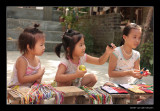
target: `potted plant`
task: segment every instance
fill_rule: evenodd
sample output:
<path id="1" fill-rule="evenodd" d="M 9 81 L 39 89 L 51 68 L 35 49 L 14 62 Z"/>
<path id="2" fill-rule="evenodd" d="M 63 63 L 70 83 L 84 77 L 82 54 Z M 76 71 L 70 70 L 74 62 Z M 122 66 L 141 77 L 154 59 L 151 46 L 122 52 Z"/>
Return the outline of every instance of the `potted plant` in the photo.
<path id="1" fill-rule="evenodd" d="M 62 27 L 62 31 L 65 31 L 67 29 L 65 28 L 71 29 L 72 25 L 73 20 L 72 22 L 73 18 L 73 17 L 69 15 L 64 17 L 64 21 L 62 22 L 61 23 Z"/>
<path id="2" fill-rule="evenodd" d="M 64 22 L 65 16 L 66 15 L 61 15 L 59 18 L 59 22 Z"/>

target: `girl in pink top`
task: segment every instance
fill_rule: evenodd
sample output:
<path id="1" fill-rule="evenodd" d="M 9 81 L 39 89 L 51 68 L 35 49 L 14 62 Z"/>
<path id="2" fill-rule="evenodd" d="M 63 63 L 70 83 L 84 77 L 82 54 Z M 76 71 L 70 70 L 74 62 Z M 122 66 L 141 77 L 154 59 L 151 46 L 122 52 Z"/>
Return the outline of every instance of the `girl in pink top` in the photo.
<path id="1" fill-rule="evenodd" d="M 29 87 L 35 82 L 41 83 L 41 79 L 45 71 L 45 68 L 43 67 L 41 67 L 40 59 L 36 56 L 40 56 L 44 53 L 45 49 L 45 36 L 43 32 L 38 29 L 39 25 L 35 23 L 34 28 L 28 28 L 24 29 L 24 30 L 20 35 L 18 41 L 18 46 L 22 55 L 23 56 L 18 57 L 15 64 L 14 65 L 13 71 L 10 82 L 9 81 L 8 87 L 17 86 L 15 85 L 21 86 L 25 86 Z"/>
<path id="2" fill-rule="evenodd" d="M 100 65 L 104 64 L 107 60 L 109 56 L 114 50 L 115 47 L 117 47 L 113 44 L 111 44 L 113 48 L 113 49 L 107 46 L 106 49 L 105 53 L 99 58 L 95 57 L 93 57 L 85 53 L 85 49 L 86 49 L 84 41 L 85 38 L 84 35 L 76 31 L 72 30 L 67 30 L 62 37 L 62 43 L 59 44 L 55 47 L 55 51 L 58 57 L 60 57 L 60 53 L 61 47 L 62 45 L 64 48 L 65 57 L 63 57 L 58 67 L 57 73 L 56 74 L 55 81 L 57 82 L 57 86 L 72 86 L 70 85 L 77 86 L 82 86 L 84 85 L 89 87 L 93 87 L 97 81 L 96 76 L 93 74 L 84 74 L 88 71 L 83 71 L 79 70 L 79 65 L 84 65 L 85 62 L 92 64 Z"/>

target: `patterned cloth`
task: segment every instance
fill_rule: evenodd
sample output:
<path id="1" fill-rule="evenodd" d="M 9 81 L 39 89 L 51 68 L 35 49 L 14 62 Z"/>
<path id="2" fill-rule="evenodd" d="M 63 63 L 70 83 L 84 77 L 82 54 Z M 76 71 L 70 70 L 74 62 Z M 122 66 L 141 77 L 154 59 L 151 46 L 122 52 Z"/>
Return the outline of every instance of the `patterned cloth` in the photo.
<path id="1" fill-rule="evenodd" d="M 117 64 L 115 70 L 116 71 L 123 71 L 134 70 L 134 64 L 140 57 L 140 53 L 138 51 L 134 50 L 132 50 L 132 54 L 131 58 L 130 58 L 126 60 L 123 55 L 122 52 L 121 48 L 119 47 L 117 47 L 113 53 L 116 57 L 117 59 Z M 112 82 L 119 84 L 133 84 L 136 79 L 137 78 L 135 78 L 131 76 L 127 76 L 123 77 L 116 77 L 112 78 L 114 77 L 111 78 L 110 76 L 109 80 Z"/>
<path id="2" fill-rule="evenodd" d="M 45 99 L 49 99 L 53 97 L 55 97 L 54 105 L 55 104 L 62 104 L 64 100 L 64 96 L 63 98 L 64 92 L 56 90 L 55 88 L 50 85 L 52 84 L 39 84 L 35 83 L 30 87 L 32 88 L 29 88 L 25 86 L 13 86 L 12 89 L 15 93 L 16 92 L 21 99 L 21 104 L 41 104 L 41 102 Z"/>
<path id="3" fill-rule="evenodd" d="M 118 94 L 122 94 L 129 93 L 127 91 L 119 87 L 111 87 L 107 86 L 103 86 L 100 88 L 107 92 L 111 94 L 115 94 L 113 93 Z"/>
<path id="4" fill-rule="evenodd" d="M 131 91 L 135 93 L 152 93 L 155 91 L 152 90 L 153 86 L 153 85 L 139 84 L 135 85 L 131 84 L 119 84 L 119 86 L 120 86 Z"/>
<path id="5" fill-rule="evenodd" d="M 85 91 L 88 96 L 89 96 L 90 100 L 90 104 L 114 104 L 112 102 L 112 98 L 110 94 L 108 94 L 101 90 L 101 88 L 93 88 L 85 86 L 81 86 L 80 88 Z"/>

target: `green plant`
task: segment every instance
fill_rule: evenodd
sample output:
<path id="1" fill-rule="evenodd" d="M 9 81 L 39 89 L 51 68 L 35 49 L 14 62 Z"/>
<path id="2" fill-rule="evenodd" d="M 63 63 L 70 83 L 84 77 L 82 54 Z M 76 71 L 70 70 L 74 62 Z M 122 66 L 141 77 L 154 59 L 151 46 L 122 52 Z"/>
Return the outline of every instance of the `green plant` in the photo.
<path id="1" fill-rule="evenodd" d="M 149 70 L 153 76 L 153 57 L 154 57 L 153 53 L 154 55 L 153 50 L 153 46 L 154 46 L 152 41 L 149 41 L 145 43 L 142 45 L 142 48 L 141 46 L 139 50 L 141 54 L 140 65 L 142 70 L 143 67 L 146 67 L 148 70 L 149 68 Z"/>
<path id="2" fill-rule="evenodd" d="M 65 21 L 61 22 L 62 26 L 66 26 L 68 28 L 72 28 L 76 26 L 74 26 L 78 20 L 79 16 L 83 16 L 85 14 L 80 14 L 78 10 L 77 12 L 74 8 L 75 7 L 68 7 L 69 11 L 68 9 L 68 15 L 64 15 L 64 13 L 61 17 L 65 18 L 64 19 L 64 20 Z M 89 9 L 89 7 L 88 7 L 81 9 L 81 11 L 88 11 Z"/>
<path id="3" fill-rule="evenodd" d="M 58 7 L 58 10 L 63 11 L 63 7 Z"/>
<path id="4" fill-rule="evenodd" d="M 88 27 L 83 27 L 76 23 L 75 22 L 73 29 L 78 31 L 84 35 L 85 37 L 86 53 L 90 54 L 93 53 L 93 37 L 90 32 L 91 32 L 90 29 L 89 25 Z"/>
<path id="5" fill-rule="evenodd" d="M 83 16 L 83 14 L 81 14 L 77 11 L 75 11 L 73 7 L 68 7 L 69 11 L 67 16 L 64 16 L 64 22 L 61 22 L 61 25 L 67 27 L 65 28 L 70 28 L 74 30 L 76 30 L 82 33 L 85 37 L 86 53 L 92 53 L 93 51 L 93 38 L 90 32 L 90 28 L 88 27 L 92 27 L 90 26 L 92 25 L 87 23 L 89 22 L 86 23 L 84 23 L 89 25 L 86 27 L 79 26 L 81 25 L 77 22 L 79 22 L 79 16 Z M 88 11 L 89 9 L 89 7 L 87 7 L 80 10 L 81 11 Z"/>

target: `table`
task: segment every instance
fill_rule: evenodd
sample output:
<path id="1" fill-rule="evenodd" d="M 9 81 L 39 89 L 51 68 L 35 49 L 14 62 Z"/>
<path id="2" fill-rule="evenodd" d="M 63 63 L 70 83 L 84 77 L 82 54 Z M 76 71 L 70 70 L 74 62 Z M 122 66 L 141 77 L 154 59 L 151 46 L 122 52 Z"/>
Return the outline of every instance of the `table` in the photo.
<path id="1" fill-rule="evenodd" d="M 130 94 L 109 94 L 112 96 L 112 100 L 113 104 L 126 104 L 126 98 L 127 100 L 130 96 Z"/>
<path id="2" fill-rule="evenodd" d="M 148 97 L 153 96 L 153 93 L 135 93 L 129 90 L 125 89 L 126 90 L 127 90 L 130 95 L 130 104 L 137 104 L 137 100 L 139 97 L 140 96 L 144 96 L 148 98 Z"/>
<path id="3" fill-rule="evenodd" d="M 64 99 L 63 104 L 75 104 L 75 99 L 77 98 L 74 98 L 81 95 L 85 95 L 85 91 L 75 86 L 65 86 L 61 87 L 54 87 L 56 90 L 61 91 L 65 93 L 64 95 Z"/>

